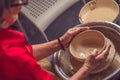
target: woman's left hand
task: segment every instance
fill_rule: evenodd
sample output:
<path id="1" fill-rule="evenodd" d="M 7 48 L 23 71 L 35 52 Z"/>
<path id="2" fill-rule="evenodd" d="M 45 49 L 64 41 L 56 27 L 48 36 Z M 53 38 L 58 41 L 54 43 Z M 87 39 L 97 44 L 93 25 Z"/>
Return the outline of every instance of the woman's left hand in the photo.
<path id="1" fill-rule="evenodd" d="M 68 29 L 66 33 L 62 36 L 61 35 L 60 40 L 64 48 L 67 48 L 69 45 L 74 36 L 75 36 L 79 33 L 81 32 L 89 29 L 89 27 L 74 27 L 69 29 Z"/>
<path id="2" fill-rule="evenodd" d="M 95 49 L 90 56 L 86 59 L 84 64 L 83 67 L 87 66 L 86 67 L 90 70 L 89 71 L 95 70 L 94 69 L 101 64 L 106 61 L 107 57 L 108 57 L 111 46 L 110 44 L 107 44 L 101 53 L 98 54 L 98 51 Z"/>

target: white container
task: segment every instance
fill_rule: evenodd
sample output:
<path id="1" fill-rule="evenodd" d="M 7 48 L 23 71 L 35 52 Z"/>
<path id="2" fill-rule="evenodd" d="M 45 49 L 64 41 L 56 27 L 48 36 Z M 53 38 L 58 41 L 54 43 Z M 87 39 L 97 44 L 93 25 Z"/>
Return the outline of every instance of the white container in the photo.
<path id="1" fill-rule="evenodd" d="M 104 21 L 116 22 L 118 19 L 117 20 L 119 13 L 119 5 L 115 2 L 117 1 L 111 0 L 92 0 L 90 1 L 84 5 L 81 9 L 79 13 L 79 21 L 82 23 L 87 22 L 100 20 L 101 22 L 101 20 Z"/>

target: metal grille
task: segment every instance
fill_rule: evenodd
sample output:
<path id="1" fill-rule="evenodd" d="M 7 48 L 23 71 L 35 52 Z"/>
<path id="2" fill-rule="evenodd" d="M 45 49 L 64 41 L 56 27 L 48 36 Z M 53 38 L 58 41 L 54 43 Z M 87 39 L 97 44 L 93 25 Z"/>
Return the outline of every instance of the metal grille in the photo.
<path id="1" fill-rule="evenodd" d="M 29 5 L 24 7 L 30 11 L 29 14 L 34 18 L 36 18 L 41 15 L 44 14 L 45 10 L 46 11 L 58 1 L 59 0 L 30 0 L 29 3 Z"/>
<path id="2" fill-rule="evenodd" d="M 29 2 L 27 6 L 23 6 L 21 12 L 34 24 L 35 24 L 36 27 L 40 30 L 47 41 L 48 41 L 46 34 L 44 32 L 49 25 L 63 12 L 67 9 L 74 4 L 80 0 L 29 0 Z"/>
<path id="3" fill-rule="evenodd" d="M 27 6 L 23 6 L 22 9 L 21 13 L 22 11 L 23 15 L 24 13 L 26 17 L 36 25 L 34 26 L 37 26 L 40 31 L 44 32 L 45 30 L 52 22 L 54 20 L 63 12 L 67 9 L 74 4 L 80 0 L 29 0 L 29 2 Z"/>

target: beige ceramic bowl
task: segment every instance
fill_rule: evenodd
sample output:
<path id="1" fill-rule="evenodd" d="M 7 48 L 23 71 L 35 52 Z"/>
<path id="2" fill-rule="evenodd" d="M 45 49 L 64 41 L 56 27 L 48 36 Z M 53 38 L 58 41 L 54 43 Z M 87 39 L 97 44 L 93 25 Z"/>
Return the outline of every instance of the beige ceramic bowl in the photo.
<path id="1" fill-rule="evenodd" d="M 119 5 L 114 1 L 116 0 L 92 0 L 90 1 L 81 8 L 79 15 L 79 20 L 81 23 L 93 21 L 100 20 L 101 21 L 105 21 L 116 22 L 118 20 L 119 12 Z"/>
<path id="2" fill-rule="evenodd" d="M 111 45 L 110 53 L 109 53 L 108 57 L 105 62 L 104 62 L 93 70 L 94 71 L 89 72 L 92 74 L 95 74 L 103 71 L 109 67 L 113 60 L 115 55 L 115 49 L 114 45 L 111 41 L 110 39 L 106 38 L 106 42 Z M 70 57 L 71 64 L 73 68 L 73 71 L 77 72 L 82 66 L 84 63 L 77 60 L 71 56 Z"/>
<path id="3" fill-rule="evenodd" d="M 85 59 L 91 54 L 94 49 L 97 49 L 99 53 L 105 46 L 106 42 L 105 37 L 102 32 L 95 30 L 87 30 L 85 31 L 84 31 L 78 34 L 78 35 L 74 37 L 70 44 L 69 49 L 71 56 L 72 56 L 76 59 L 82 62 L 84 62 Z"/>

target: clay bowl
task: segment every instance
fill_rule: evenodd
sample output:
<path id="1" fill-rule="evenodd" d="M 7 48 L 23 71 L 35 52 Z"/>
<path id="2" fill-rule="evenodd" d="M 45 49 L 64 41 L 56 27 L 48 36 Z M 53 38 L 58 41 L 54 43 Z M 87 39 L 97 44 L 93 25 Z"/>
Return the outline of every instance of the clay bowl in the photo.
<path id="1" fill-rule="evenodd" d="M 100 20 L 101 21 L 105 21 L 116 22 L 118 20 L 119 12 L 119 6 L 116 2 L 115 0 L 92 0 L 90 1 L 82 7 L 79 13 L 79 21 L 82 23 L 94 21 Z"/>
<path id="2" fill-rule="evenodd" d="M 106 40 L 104 34 L 102 32 L 95 30 L 88 30 L 84 31 L 80 33 L 76 36 L 75 36 L 71 42 L 69 47 L 69 51 L 71 55 L 72 56 L 79 61 L 84 62 L 85 59 L 91 54 L 94 49 L 97 49 L 98 50 L 98 54 L 104 49 L 106 42 Z"/>

